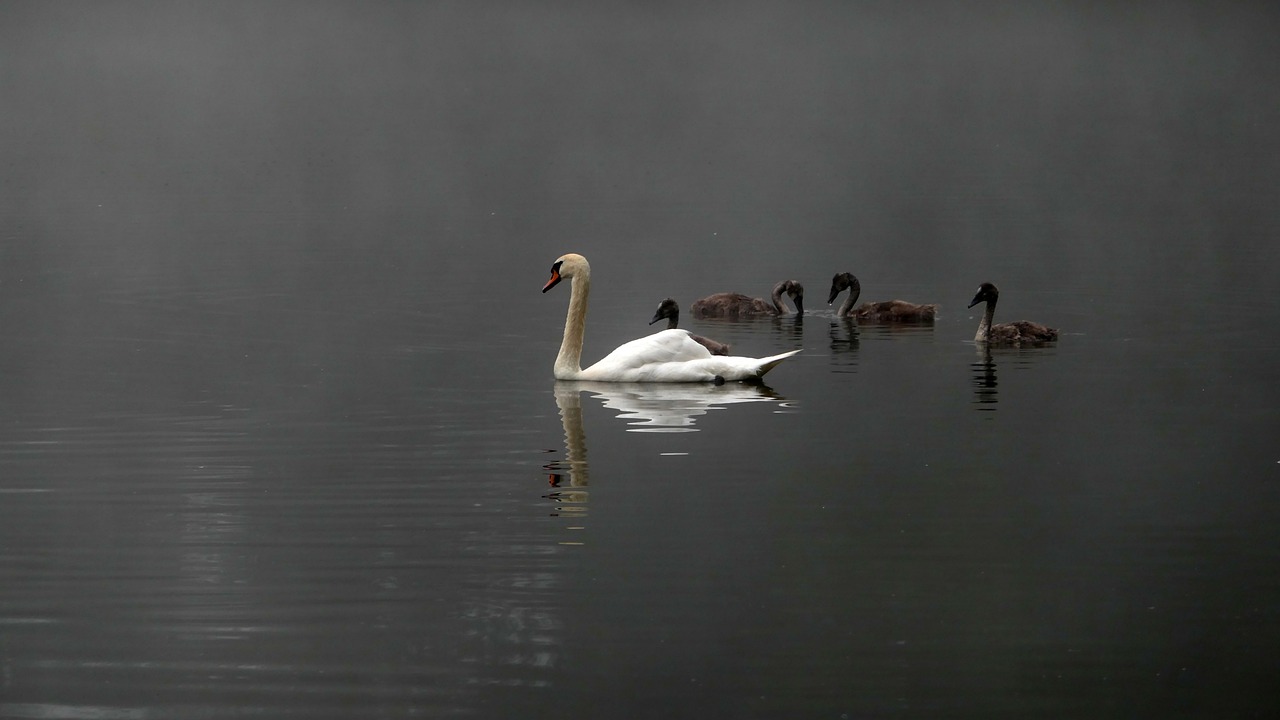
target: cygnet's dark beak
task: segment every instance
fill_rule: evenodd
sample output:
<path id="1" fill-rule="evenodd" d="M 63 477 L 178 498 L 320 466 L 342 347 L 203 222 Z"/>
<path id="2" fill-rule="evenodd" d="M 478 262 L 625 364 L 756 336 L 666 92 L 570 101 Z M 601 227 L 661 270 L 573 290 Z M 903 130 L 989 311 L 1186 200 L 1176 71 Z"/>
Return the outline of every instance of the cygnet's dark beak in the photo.
<path id="1" fill-rule="evenodd" d="M 967 307 L 971 308 L 980 303 L 985 299 L 982 295 L 982 293 L 978 293 L 969 304 Z"/>
<path id="2" fill-rule="evenodd" d="M 796 308 L 797 314 L 804 314 L 803 305 L 803 296 L 793 298 Z"/>
<path id="3" fill-rule="evenodd" d="M 652 319 L 648 324 L 651 325 L 657 322 L 663 318 L 660 311 L 656 313 Z"/>

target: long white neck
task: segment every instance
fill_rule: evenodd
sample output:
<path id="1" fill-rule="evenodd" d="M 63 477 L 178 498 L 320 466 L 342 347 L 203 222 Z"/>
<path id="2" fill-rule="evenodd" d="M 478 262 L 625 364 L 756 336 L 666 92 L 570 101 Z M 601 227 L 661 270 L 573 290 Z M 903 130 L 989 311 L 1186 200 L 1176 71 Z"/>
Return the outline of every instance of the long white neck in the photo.
<path id="1" fill-rule="evenodd" d="M 576 380 L 581 374 L 581 357 L 584 339 L 586 317 L 590 284 L 589 272 L 584 268 L 574 274 L 571 280 L 570 297 L 562 344 L 554 365 L 554 377 L 559 380 Z"/>
<path id="2" fill-rule="evenodd" d="M 993 319 L 996 302 L 995 298 L 987 301 L 986 301 L 983 315 L 975 335 L 975 342 L 986 342 L 989 338 L 989 334 Z"/>
<path id="3" fill-rule="evenodd" d="M 845 300 L 837 311 L 837 317 L 846 317 L 851 314 L 860 295 L 860 287 L 856 284 L 849 287 L 849 293 Z"/>

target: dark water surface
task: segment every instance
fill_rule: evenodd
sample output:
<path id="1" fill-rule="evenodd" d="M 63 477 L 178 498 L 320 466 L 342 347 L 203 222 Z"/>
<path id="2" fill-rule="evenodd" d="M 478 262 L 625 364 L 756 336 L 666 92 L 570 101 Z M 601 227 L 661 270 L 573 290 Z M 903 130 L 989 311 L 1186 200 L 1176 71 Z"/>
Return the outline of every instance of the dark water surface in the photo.
<path id="1" fill-rule="evenodd" d="M 908 11 L 895 4 L 538 7 L 521 4 L 8 4 L 0 5 L 0 92 L 5 98 L 0 213 L 0 718 L 732 717 L 736 718 L 1269 717 L 1274 710 L 1280 623 L 1280 277 L 1278 13 L 1263 3 Z M 592 260 L 594 282 L 584 361 L 642 333 L 661 297 L 680 300 L 686 327 L 758 356 L 803 347 L 759 386 L 603 385 L 552 380 L 569 288 L 539 294 L 552 260 L 571 250 Z M 865 301 L 898 297 L 943 305 L 933 326 L 861 326 L 836 318 L 823 302 L 833 273 L 859 275 Z M 691 300 L 724 289 L 760 296 L 788 276 L 806 284 L 806 315 L 735 322 L 691 319 Z M 1063 339 L 1049 347 L 980 349 L 972 340 L 980 309 L 963 307 L 985 279 L 1002 287 L 997 320 L 1030 319 L 1060 327 Z"/>

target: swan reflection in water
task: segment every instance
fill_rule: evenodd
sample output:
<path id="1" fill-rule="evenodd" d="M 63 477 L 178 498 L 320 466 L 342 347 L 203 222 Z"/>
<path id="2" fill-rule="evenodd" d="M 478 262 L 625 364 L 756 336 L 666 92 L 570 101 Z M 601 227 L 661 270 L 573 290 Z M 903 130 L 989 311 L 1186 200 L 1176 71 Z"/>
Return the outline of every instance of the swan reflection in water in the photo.
<path id="1" fill-rule="evenodd" d="M 701 383 L 607 383 L 560 381 L 556 383 L 555 396 L 563 418 L 565 408 L 572 405 L 581 392 L 588 392 L 595 398 L 601 400 L 605 408 L 621 411 L 616 417 L 627 422 L 629 432 L 696 432 L 695 424 L 699 418 L 728 405 L 757 402 L 771 402 L 785 407 L 785 399 L 764 384 L 727 383 L 720 385 Z"/>
<path id="2" fill-rule="evenodd" d="M 763 384 L 728 383 L 721 385 L 694 383 L 604 383 L 581 381 L 556 381 L 554 395 L 564 429 L 565 458 L 543 465 L 552 491 L 542 496 L 556 504 L 552 516 L 570 518 L 575 522 L 565 529 L 579 532 L 586 528 L 579 522 L 586 517 L 590 473 L 582 406 L 582 393 L 586 392 L 603 403 L 603 407 L 619 412 L 616 417 L 627 422 L 629 432 L 697 432 L 695 425 L 700 417 L 735 404 L 761 402 L 775 403 L 784 410 L 789 407 L 785 399 Z M 583 545 L 577 539 L 559 543 L 563 545 Z"/>
<path id="3" fill-rule="evenodd" d="M 1034 369 L 1047 359 L 1055 355 L 1056 349 L 1051 346 L 1032 344 L 997 346 L 993 348 L 990 343 L 975 343 L 977 358 L 970 366 L 971 370 L 974 409 L 980 411 L 995 411 L 999 402 L 998 391 L 997 358 L 1005 365 L 1006 380 L 1017 379 L 1016 373 Z M 1009 376 L 1009 370 L 1016 374 Z M 1012 398 L 1006 395 L 1006 401 Z"/>
<path id="4" fill-rule="evenodd" d="M 765 402 L 772 403 L 783 409 L 790 407 L 784 398 L 764 384 L 727 383 L 722 385 L 695 383 L 604 383 L 581 381 L 556 381 L 554 395 L 563 426 L 566 452 L 564 460 L 546 464 L 550 484 L 555 487 L 564 487 L 581 488 L 589 485 L 589 464 L 587 459 L 586 436 L 582 416 L 582 392 L 588 393 L 594 398 L 600 400 L 605 408 L 618 411 L 617 417 L 628 424 L 627 432 L 664 433 L 683 433 L 699 431 L 695 426 L 699 418 L 734 404 Z"/>
<path id="5" fill-rule="evenodd" d="M 981 411 L 994 411 L 998 402 L 998 385 L 996 365 L 993 359 L 990 347 L 985 343 L 976 343 L 978 359 L 971 365 L 975 409 Z"/>
<path id="6" fill-rule="evenodd" d="M 857 373 L 859 342 L 860 338 L 859 331 L 856 321 L 850 317 L 834 318 L 830 321 L 828 333 L 831 363 L 840 369 L 833 372 L 852 373 Z"/>

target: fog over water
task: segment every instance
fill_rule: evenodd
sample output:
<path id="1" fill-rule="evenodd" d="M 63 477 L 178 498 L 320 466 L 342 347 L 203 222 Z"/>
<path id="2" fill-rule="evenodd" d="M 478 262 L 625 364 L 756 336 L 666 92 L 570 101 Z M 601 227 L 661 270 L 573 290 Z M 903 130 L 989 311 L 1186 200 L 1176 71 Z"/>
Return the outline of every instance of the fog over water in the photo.
<path id="1" fill-rule="evenodd" d="M 624 252 L 632 284 L 661 269 L 686 284 L 713 262 L 729 284 L 763 261 L 826 270 L 856 255 L 860 268 L 899 282 L 946 273 L 964 275 L 1016 265 L 1030 281 L 1069 278 L 1111 266 L 1143 280 L 1224 259 L 1211 241 L 1227 231 L 1240 251 L 1275 259 L 1264 237 L 1275 227 L 1251 209 L 1274 189 L 1275 156 L 1272 34 L 1278 20 L 1260 5 L 1139 4 L 1119 10 L 1085 3 L 1032 8 L 1015 3 L 909 10 L 893 4 L 699 4 L 694 7 L 617 4 L 327 4 L 69 4 L 5 4 L 5 206 L 23 218 L 16 239 L 32 243 L 41 230 L 74 217 L 93 222 L 103 234 L 50 249 L 120 273 L 168 272 L 197 283 L 203 266 L 247 273 L 264 264 L 284 270 L 306 252 L 454 268 L 471 250 L 499 245 L 541 258 L 566 246 Z"/>
<path id="2" fill-rule="evenodd" d="M 0 717 L 211 717 L 260 711 L 280 716 L 547 715 L 551 707 L 597 713 L 624 697 L 676 716 L 794 717 L 1081 716 L 1255 716 L 1267 710 L 1278 630 L 1280 282 L 1280 10 L 1268 3 L 31 2 L 0 1 L 0 596 Z M 569 287 L 539 294 L 553 260 L 569 251 L 589 257 L 594 276 L 584 362 L 640 334 L 663 296 L 682 303 L 682 325 L 756 356 L 803 347 L 758 389 L 565 387 L 551 378 Z M 856 273 L 865 299 L 941 303 L 936 325 L 894 329 L 839 322 L 825 303 L 831 276 Z M 692 320 L 688 304 L 718 290 L 761 296 L 788 277 L 805 283 L 805 317 L 734 323 Z M 1001 286 L 1000 320 L 1032 319 L 1061 328 L 1056 346 L 985 352 L 971 341 L 981 308 L 964 307 L 983 280 Z"/>

